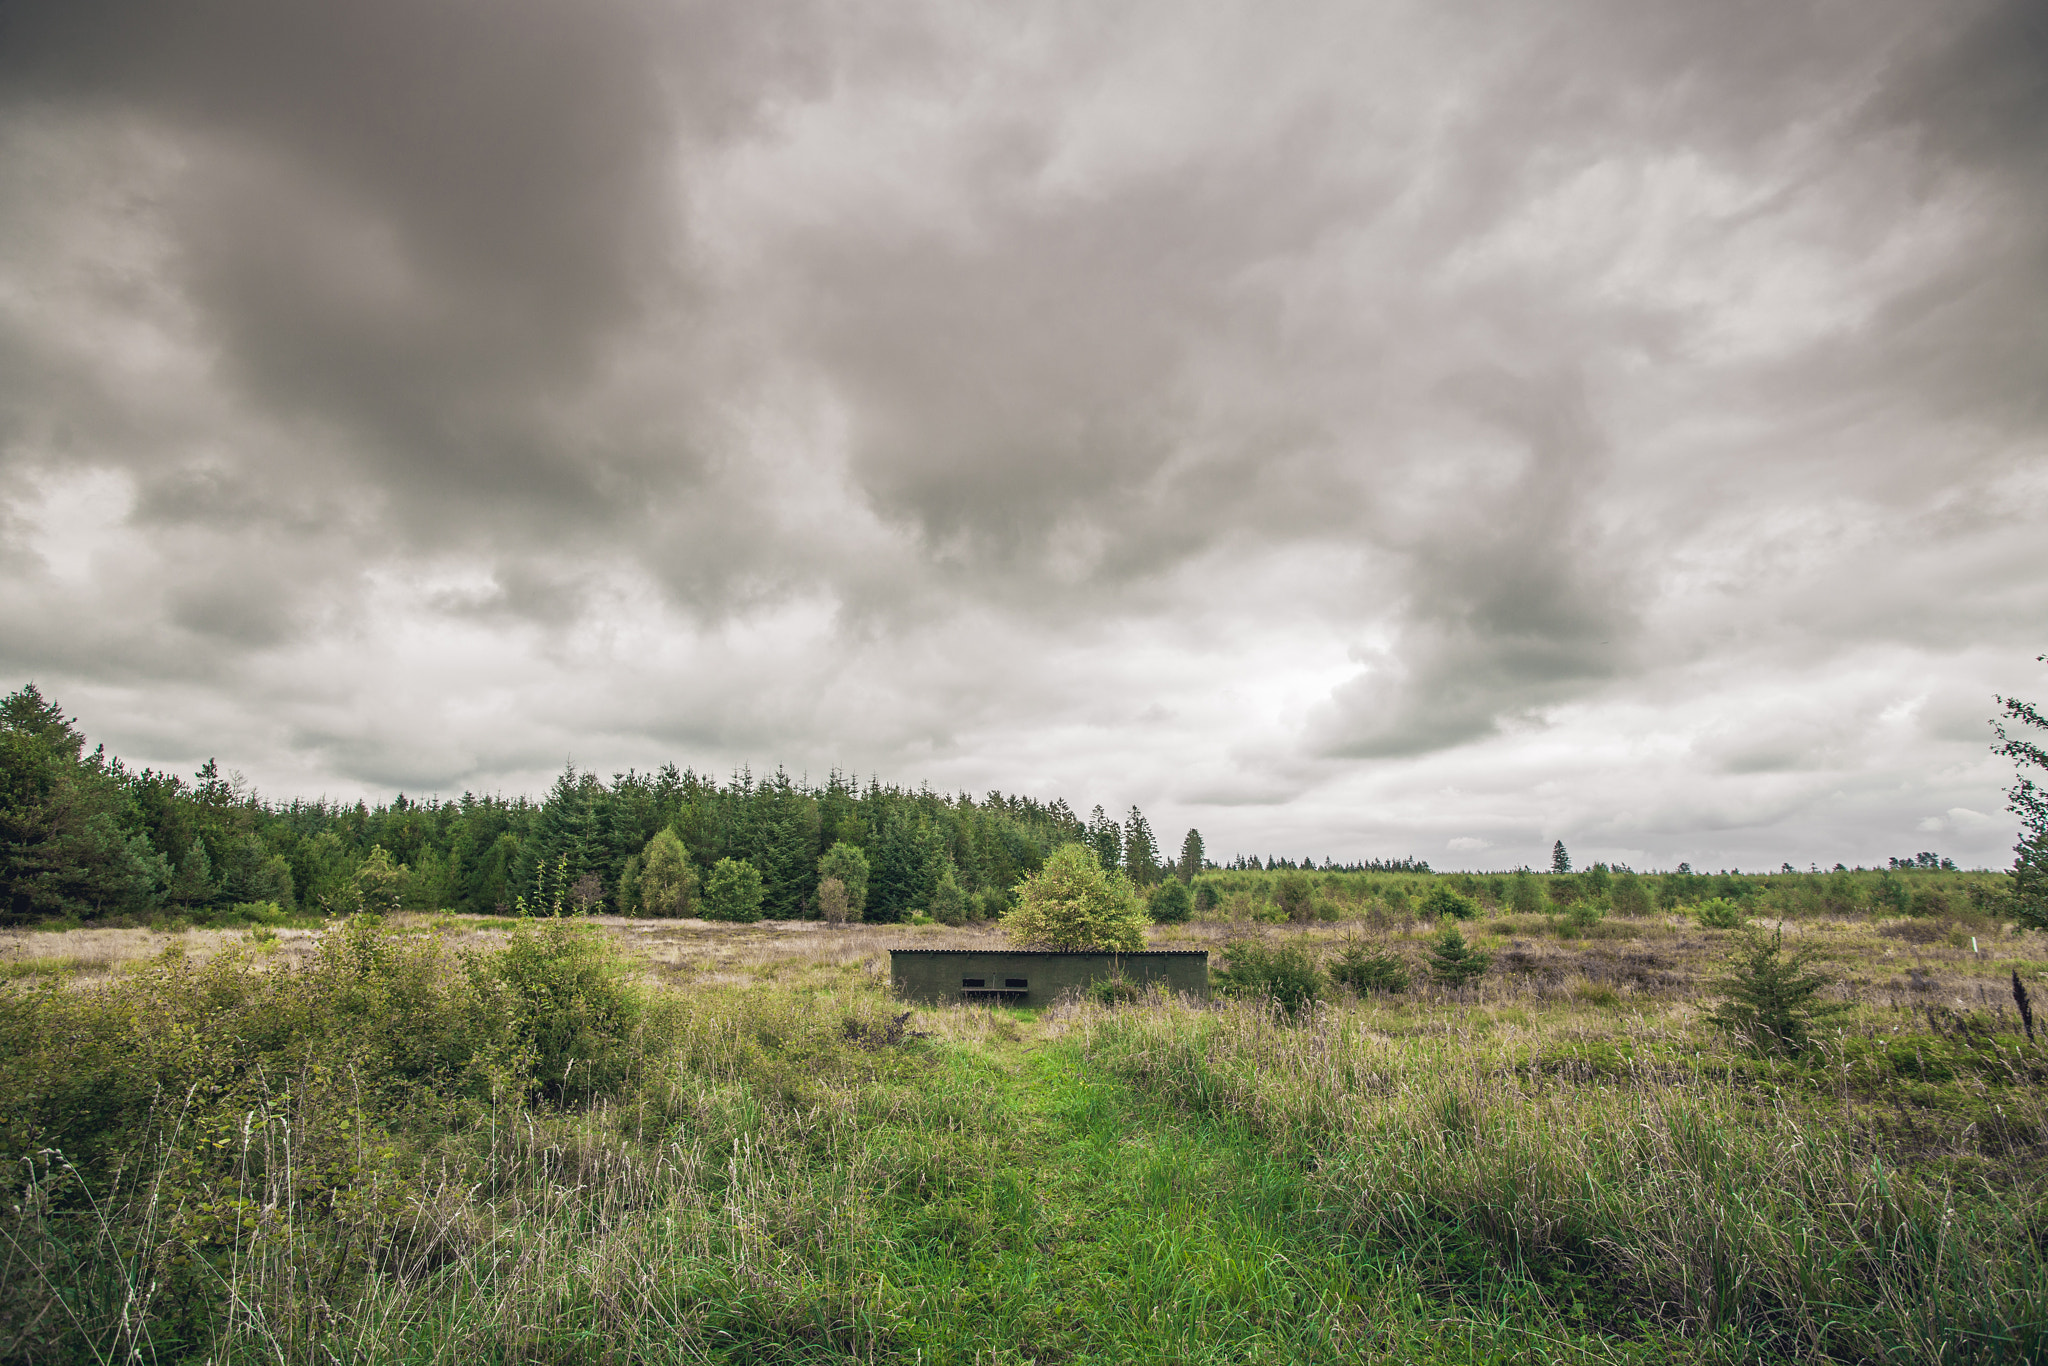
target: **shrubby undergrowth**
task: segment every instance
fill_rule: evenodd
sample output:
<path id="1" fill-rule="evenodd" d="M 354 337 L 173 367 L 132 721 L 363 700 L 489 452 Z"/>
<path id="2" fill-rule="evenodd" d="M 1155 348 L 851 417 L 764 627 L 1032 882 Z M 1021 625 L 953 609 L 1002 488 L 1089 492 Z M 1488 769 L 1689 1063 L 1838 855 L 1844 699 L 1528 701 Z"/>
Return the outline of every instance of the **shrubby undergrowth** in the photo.
<path id="1" fill-rule="evenodd" d="M 365 1359 L 579 1359 L 578 1339 L 616 1346 L 669 1333 L 668 1349 L 689 1357 L 724 1314 L 764 1332 L 798 1331 L 846 1283 L 799 1268 L 779 1290 L 761 1279 L 768 1261 L 787 1260 L 780 1230 L 728 1227 L 727 1202 L 743 1189 L 784 1210 L 782 1229 L 825 1218 L 873 1175 L 866 1158 L 833 1150 L 836 1078 L 866 1066 L 894 1017 L 874 993 L 823 1004 L 787 993 L 677 994 L 643 985 L 595 930 L 560 922 L 517 928 L 498 949 L 466 953 L 360 916 L 327 935 L 307 968 L 275 971 L 255 948 L 195 965 L 174 949 L 101 987 L 0 992 L 0 1150 L 8 1159 L 0 1224 L 0 1360 Z M 697 1258 L 651 1260 L 657 1225 Z M 707 1314 L 696 1287 L 721 1283 L 723 1307 Z M 734 1298 L 728 1276 L 744 1276 L 752 1290 Z"/>

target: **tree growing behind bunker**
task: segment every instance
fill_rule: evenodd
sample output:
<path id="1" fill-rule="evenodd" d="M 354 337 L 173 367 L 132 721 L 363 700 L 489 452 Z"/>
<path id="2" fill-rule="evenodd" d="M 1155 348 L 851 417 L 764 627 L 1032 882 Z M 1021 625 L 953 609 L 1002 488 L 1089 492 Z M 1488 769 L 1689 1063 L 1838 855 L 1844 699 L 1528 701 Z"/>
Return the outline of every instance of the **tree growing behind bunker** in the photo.
<path id="1" fill-rule="evenodd" d="M 1135 886 L 1121 869 L 1104 870 L 1091 848 L 1075 842 L 1058 848 L 1039 871 L 1026 878 L 1017 889 L 1017 906 L 1001 922 L 1004 932 L 1022 948 L 1135 952 L 1143 948 L 1149 917 Z"/>

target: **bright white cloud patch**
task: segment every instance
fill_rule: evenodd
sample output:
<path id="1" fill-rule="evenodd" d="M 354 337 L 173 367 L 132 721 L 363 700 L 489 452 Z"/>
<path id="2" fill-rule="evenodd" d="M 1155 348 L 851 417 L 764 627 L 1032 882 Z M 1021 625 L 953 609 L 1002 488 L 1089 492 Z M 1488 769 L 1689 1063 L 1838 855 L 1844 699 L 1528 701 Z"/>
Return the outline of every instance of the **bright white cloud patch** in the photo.
<path id="1" fill-rule="evenodd" d="M 1747 867 L 1883 859 L 1929 841 L 1963 862 L 2003 862 L 2010 836 L 1986 725 L 1995 693 L 2037 695 L 2048 599 L 2048 425 L 2038 404 L 2048 340 L 2048 111 L 2027 4 L 1711 7 L 1578 0 L 1563 7 L 1144 5 L 1052 15 L 930 4 L 871 14 L 804 3 L 476 7 L 411 0 L 276 12 L 66 3 L 15 11 L 0 76 L 0 670 L 39 683 L 130 759 L 185 768 L 214 753 L 274 793 L 538 789 L 559 765 L 838 768 L 1146 810 L 1165 839 L 1198 824 L 1211 850 L 1518 865 L 1565 839 L 1577 859 Z"/>

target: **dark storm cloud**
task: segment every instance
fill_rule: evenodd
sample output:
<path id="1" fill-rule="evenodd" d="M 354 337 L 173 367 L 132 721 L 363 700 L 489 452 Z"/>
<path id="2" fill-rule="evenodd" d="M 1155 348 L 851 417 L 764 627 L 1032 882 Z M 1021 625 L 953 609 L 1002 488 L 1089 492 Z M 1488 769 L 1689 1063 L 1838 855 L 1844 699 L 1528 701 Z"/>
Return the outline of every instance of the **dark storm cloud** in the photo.
<path id="1" fill-rule="evenodd" d="M 587 524 L 619 510 L 612 466 L 639 456 L 562 428 L 556 408 L 590 384 L 616 337 L 653 307 L 689 306 L 676 249 L 678 143 L 729 135 L 779 84 L 785 64 L 768 39 L 787 12 L 762 6 L 748 24 L 712 8 L 607 3 L 125 4 L 87 3 L 8 6 L 0 36 L 0 85 L 15 116 L 104 113 L 168 136 L 182 164 L 156 208 L 175 241 L 174 265 L 228 376 L 252 406 L 298 433 L 331 430 L 360 478 L 390 496 L 385 516 L 426 536 L 483 527 Z M 244 457 L 249 479 L 297 462 L 277 447 Z"/>
<path id="2" fill-rule="evenodd" d="M 1887 306 L 1877 330 L 1885 339 L 1874 355 L 1858 357 L 1872 369 L 1888 371 L 1954 413 L 2036 433 L 2048 416 L 2048 260 L 2048 4 L 2041 0 L 2005 0 L 1946 12 L 1944 31 L 1923 49 L 1903 53 L 1867 109 L 1871 128 L 1912 132 L 1922 143 L 1927 194 L 1961 191 L 1985 202 L 1997 213 L 1997 226 L 1945 269 Z"/>

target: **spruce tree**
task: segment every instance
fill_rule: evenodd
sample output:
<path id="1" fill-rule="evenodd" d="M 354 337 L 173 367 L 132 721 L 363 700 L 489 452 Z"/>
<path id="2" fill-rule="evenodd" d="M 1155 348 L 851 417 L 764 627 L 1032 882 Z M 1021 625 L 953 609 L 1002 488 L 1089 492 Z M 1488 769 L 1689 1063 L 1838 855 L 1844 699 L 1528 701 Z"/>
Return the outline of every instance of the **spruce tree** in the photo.
<path id="1" fill-rule="evenodd" d="M 1554 843 L 1552 857 L 1551 872 L 1556 875 L 1566 875 L 1572 872 L 1572 862 L 1563 842 L 1560 838 Z"/>
<path id="2" fill-rule="evenodd" d="M 1811 1046 L 1811 1027 L 1818 1019 L 1850 1009 L 1846 1004 L 1818 1002 L 1815 998 L 1828 979 L 1805 970 L 1813 955 L 1810 949 L 1782 957 L 1782 928 L 1768 937 L 1754 931 L 1746 933 L 1730 960 L 1731 972 L 1718 983 L 1728 999 L 1708 1017 L 1761 1053 L 1800 1054 Z"/>
<path id="3" fill-rule="evenodd" d="M 1446 926 L 1427 948 L 1429 970 L 1433 979 L 1441 984 L 1456 988 L 1480 977 L 1488 970 L 1491 960 L 1490 955 L 1471 946 L 1455 926 Z"/>
<path id="4" fill-rule="evenodd" d="M 172 901 L 189 906 L 209 904 L 219 892 L 212 878 L 211 866 L 203 841 L 195 836 L 179 865 L 167 893 Z"/>
<path id="5" fill-rule="evenodd" d="M 1122 831 L 1116 822 L 1108 817 L 1101 806 L 1097 805 L 1093 809 L 1086 833 L 1086 843 L 1092 848 L 1101 867 L 1108 869 L 1120 868 L 1123 862 Z"/>
<path id="6" fill-rule="evenodd" d="M 1157 880 L 1159 875 L 1159 860 L 1157 846 L 1148 822 L 1136 805 L 1130 808 L 1125 823 L 1123 833 L 1125 871 L 1134 886 L 1147 887 Z"/>
<path id="7" fill-rule="evenodd" d="M 1203 840 L 1198 830 L 1190 828 L 1184 839 L 1176 871 L 1180 881 L 1186 885 L 1204 868 L 1205 856 Z"/>

